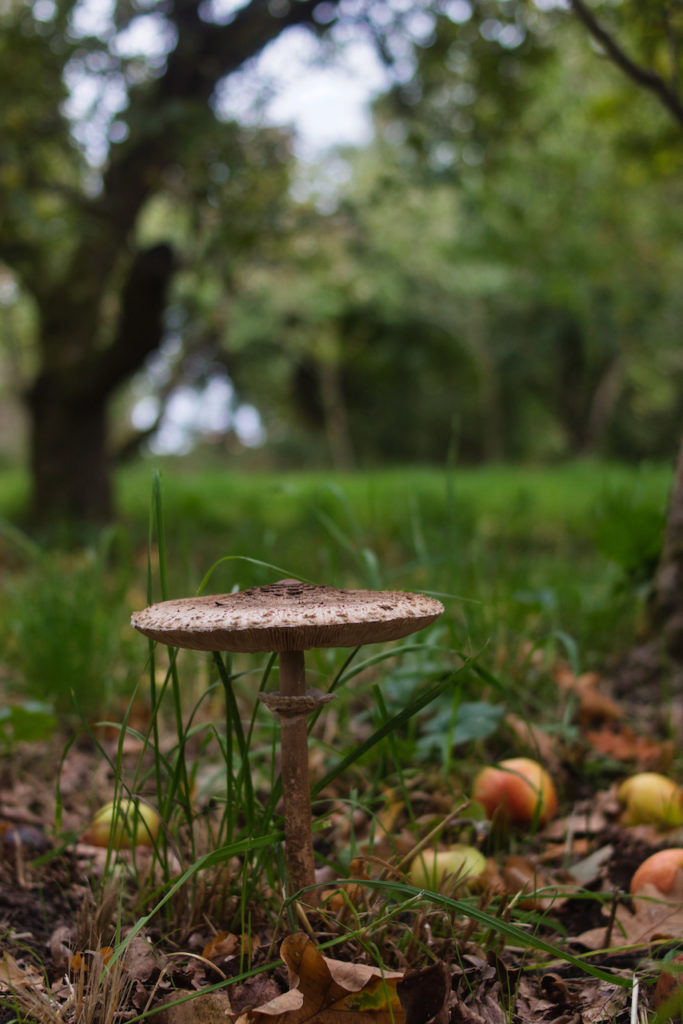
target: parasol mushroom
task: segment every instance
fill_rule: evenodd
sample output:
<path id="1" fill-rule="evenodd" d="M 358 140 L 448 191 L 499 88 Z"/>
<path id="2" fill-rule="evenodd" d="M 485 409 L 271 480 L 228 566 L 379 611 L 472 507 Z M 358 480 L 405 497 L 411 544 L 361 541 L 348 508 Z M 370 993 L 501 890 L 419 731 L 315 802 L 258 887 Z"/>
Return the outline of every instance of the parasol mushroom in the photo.
<path id="1" fill-rule="evenodd" d="M 346 590 L 302 583 L 293 579 L 284 579 L 278 582 L 229 594 L 164 601 L 133 614 L 132 625 L 143 634 L 166 645 L 197 650 L 279 654 L 280 692 L 258 695 L 281 722 L 281 764 L 285 833 L 285 854 L 291 891 L 315 885 L 311 801 L 308 771 L 308 749 L 307 716 L 332 699 L 332 695 L 305 688 L 304 650 L 315 648 L 349 647 L 398 639 L 431 624 L 444 610 L 441 602 L 423 595 L 396 591 Z"/>

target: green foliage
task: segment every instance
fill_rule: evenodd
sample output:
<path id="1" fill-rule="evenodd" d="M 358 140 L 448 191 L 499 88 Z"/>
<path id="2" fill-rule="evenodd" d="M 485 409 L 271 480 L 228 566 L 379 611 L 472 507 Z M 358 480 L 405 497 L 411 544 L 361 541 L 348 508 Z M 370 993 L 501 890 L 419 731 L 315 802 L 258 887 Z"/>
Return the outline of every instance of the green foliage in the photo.
<path id="1" fill-rule="evenodd" d="M 671 141 L 666 115 L 589 53 L 582 31 L 570 22 L 553 34 L 554 17 L 505 3 L 499 11 L 498 39 L 515 24 L 521 41 L 515 47 L 484 39 L 478 31 L 497 5 L 481 4 L 465 26 L 444 25 L 433 46 L 423 49 L 408 106 L 381 99 L 376 108 L 377 140 L 363 152 L 343 154 L 349 181 L 338 188 L 337 209 L 322 215 L 306 204 L 292 207 L 293 231 L 267 263 L 244 266 L 231 307 L 232 329 L 225 346 L 235 356 L 232 373 L 240 394 L 258 406 L 268 428 L 272 453 L 282 459 L 329 458 L 338 466 L 404 460 L 442 462 L 453 448 L 464 461 L 491 458 L 554 458 L 591 451 L 621 457 L 664 455 L 680 422 L 683 373 L 676 323 L 680 321 L 680 217 L 680 142 Z M 316 447 L 294 446 L 295 432 L 319 439 Z M 638 147 L 629 144 L 635 124 L 646 125 Z"/>
<path id="2" fill-rule="evenodd" d="M 156 389 L 162 402 L 176 387 L 228 374 L 239 399 L 257 405 L 268 432 L 268 456 L 283 465 L 331 464 L 341 467 L 425 461 L 441 464 L 454 450 L 463 461 L 511 458 L 551 459 L 588 452 L 620 457 L 662 457 L 680 420 L 683 373 L 677 327 L 680 322 L 680 142 L 666 109 L 588 47 L 585 29 L 563 9 L 507 0 L 480 0 L 470 4 L 433 4 L 408 76 L 403 12 L 387 3 L 381 38 L 388 59 L 400 60 L 399 84 L 375 104 L 376 139 L 363 152 L 335 152 L 318 167 L 297 167 L 287 132 L 218 121 L 208 99 L 223 61 L 239 68 L 259 34 L 276 35 L 285 26 L 250 3 L 232 26 L 185 25 L 180 7 L 159 18 L 168 52 L 175 27 L 179 43 L 172 54 L 123 56 L 116 35 L 143 15 L 127 2 L 113 5 L 109 31 L 80 38 L 70 23 L 71 5 L 10 4 L 3 11 L 5 104 L 0 183 L 7 213 L 2 255 L 25 291 L 10 299 L 11 375 L 23 392 L 37 372 L 54 405 L 53 423 L 70 425 L 81 381 L 96 382 L 102 406 L 141 365 L 147 351 L 170 339 L 168 361 L 117 403 L 122 418 L 142 388 Z M 626 3 L 594 5 L 597 15 L 629 53 L 671 82 L 678 24 Z M 151 289 L 133 249 L 172 245 L 175 256 L 165 287 Z M 66 117 L 67 85 L 81 79 L 94 88 L 90 119 Z M 64 463 L 58 477 L 66 506 L 85 501 Z M 113 114 L 104 97 L 115 82 L 128 106 Z M 198 37 L 215 58 L 196 63 L 191 41 Z M 359 27 L 341 4 L 341 28 Z M 116 431 L 128 451 L 129 429 L 123 422 Z M 82 438 L 105 436 L 100 420 Z M 101 129 L 99 156 L 93 157 L 96 125 Z M 52 451 L 32 464 L 55 465 Z"/>
<path id="3" fill-rule="evenodd" d="M 275 936 L 297 927 L 291 899 L 282 904 L 282 826 L 278 805 L 282 785 L 277 773 L 277 725 L 257 700 L 257 692 L 274 687 L 275 658 L 251 672 L 241 659 L 168 650 L 149 644 L 151 719 L 143 731 L 131 726 L 132 701 L 119 726 L 119 740 L 114 753 L 102 746 L 116 782 L 115 801 L 141 796 L 159 808 L 162 826 L 152 850 L 153 871 L 147 857 L 118 859 L 113 848 L 108 853 L 105 875 L 128 873 L 133 902 L 121 901 L 126 937 L 117 944 L 115 957 L 121 957 L 136 934 L 157 928 L 181 945 L 208 917 L 243 935 L 260 928 Z M 360 900 L 352 902 L 353 922 L 328 920 L 330 942 L 344 941 L 346 950 L 359 934 L 401 955 L 401 928 L 414 953 L 414 921 L 438 907 L 472 923 L 485 948 L 502 938 L 560 957 L 545 919 L 543 934 L 523 927 L 529 915 L 495 901 L 485 911 L 477 897 L 458 900 L 406 886 L 399 877 L 406 867 L 405 836 L 411 830 L 416 839 L 424 827 L 415 810 L 424 795 L 412 789 L 414 771 L 432 765 L 438 772 L 443 795 L 452 795 L 454 811 L 464 801 L 463 758 L 482 755 L 482 745 L 494 738 L 505 711 L 523 706 L 535 681 L 530 661 L 516 682 L 507 667 L 495 674 L 482 667 L 487 651 L 469 658 L 445 642 L 453 635 L 451 622 L 437 623 L 420 637 L 366 652 L 310 652 L 309 668 L 318 685 L 334 692 L 338 706 L 334 727 L 338 734 L 331 750 L 322 718 L 310 728 L 311 761 L 318 766 L 313 789 L 319 859 L 344 877 L 357 850 L 352 821 L 359 807 L 372 823 L 370 838 L 363 836 L 363 855 L 372 857 L 373 843 L 382 844 L 382 862 L 387 863 L 387 845 L 397 873 L 390 881 L 360 883 L 387 896 L 368 911 Z M 154 528 L 149 534 L 148 588 L 168 597 L 173 551 L 175 528 L 157 482 L 154 495 Z M 323 487 L 320 492 L 333 500 L 326 511 L 337 529 L 327 529 L 327 545 L 356 548 L 367 525 L 357 505 L 342 488 Z M 344 843 L 325 844 L 330 794 L 351 793 L 334 801 L 337 815 L 345 804 L 350 824 Z M 399 839 L 381 819 L 390 798 L 409 819 Z M 239 570 L 269 571 L 265 562 L 232 553 L 228 567 L 234 577 Z M 410 571 L 430 579 L 439 562 L 425 557 Z M 454 918 L 432 918 L 430 935 L 439 940 Z M 122 755 L 128 737 L 136 741 L 140 753 L 134 764 Z M 382 945 L 382 936 L 399 914 L 401 924 L 390 945 Z M 600 971 L 567 954 L 566 961 L 597 976 Z M 464 811 L 456 824 L 459 831 L 477 826 Z M 550 486 L 542 498 L 546 511 L 558 498 Z M 382 577 L 394 569 L 377 558 L 374 571 Z M 525 501 L 527 529 L 533 524 L 534 504 Z M 435 835 L 450 822 L 435 815 Z M 354 778 L 363 786 L 361 796 L 352 789 Z M 592 475 L 596 490 L 603 474 Z M 451 619 L 455 601 L 447 598 Z M 364 560 L 356 553 L 356 572 Z"/>
<path id="4" fill-rule="evenodd" d="M 27 695 L 65 720 L 99 713 L 130 686 L 130 664 L 125 657 L 132 645 L 125 629 L 129 615 L 126 593 L 129 570 L 121 537 L 104 534 L 97 546 L 75 553 L 50 552 L 31 547 L 31 558 L 22 570 L 13 574 L 3 598 L 4 607 L 2 637 L 6 663 L 10 672 L 10 689 L 19 695 Z M 13 728 L 43 728 L 46 723 L 37 705 L 28 703 L 12 709 L 10 720 Z"/>
<path id="5" fill-rule="evenodd" d="M 482 701 L 465 701 L 461 703 L 454 702 L 452 708 L 443 708 L 426 721 L 417 744 L 417 751 L 422 758 L 429 759 L 436 753 L 444 765 L 449 765 L 455 747 L 471 743 L 475 740 L 484 740 L 493 735 L 500 726 L 505 714 L 504 706 Z"/>
<path id="6" fill-rule="evenodd" d="M 0 742 L 7 751 L 11 751 L 17 743 L 36 742 L 48 739 L 56 730 L 58 726 L 58 722 L 49 705 L 29 700 L 22 703 L 14 703 L 0 708 Z"/>
<path id="7" fill-rule="evenodd" d="M 69 141 L 68 128 L 60 108 L 68 96 L 63 72 L 73 47 L 63 38 L 54 46 L 46 45 L 45 33 L 32 17 L 30 4 L 12 3 L 4 6 L 0 19 L 0 89 L 4 98 L 0 119 L 0 199 L 3 209 L 3 237 L 0 255 L 30 279 L 41 272 L 46 274 L 63 253 L 67 232 L 65 197 L 69 190 L 77 187 L 81 161 Z M 41 266 L 33 263 L 39 252 Z"/>
<path id="8" fill-rule="evenodd" d="M 608 490 L 598 501 L 595 519 L 594 537 L 599 551 L 619 566 L 629 584 L 644 584 L 651 580 L 661 553 L 666 509 L 654 506 L 638 495 L 637 490 L 622 487 Z"/>
<path id="9" fill-rule="evenodd" d="M 613 653 L 625 606 L 617 608 L 600 637 L 590 617 L 604 599 L 606 558 L 590 543 L 600 496 L 631 493 L 643 509 L 661 507 L 671 470 L 645 466 L 639 474 L 621 467 L 581 463 L 552 470 L 418 471 L 337 477 L 303 476 L 259 477 L 207 471 L 197 476 L 166 472 L 163 489 L 155 479 L 152 530 L 147 521 L 149 474 L 131 468 L 123 481 L 131 542 L 142 553 L 134 571 L 109 538 L 93 551 L 51 558 L 21 535 L 7 531 L 14 556 L 11 596 L 32 585 L 37 615 L 51 633 L 66 629 L 67 615 L 50 622 L 61 566 L 62 607 L 72 607 L 85 590 L 93 633 L 75 621 L 95 668 L 100 664 L 95 642 L 107 649 L 111 670 L 127 663 L 129 704 L 120 718 L 107 712 L 107 728 L 119 731 L 113 746 L 94 725 L 85 727 L 114 779 L 114 802 L 142 798 L 159 810 L 162 824 L 150 854 L 107 852 L 105 877 L 116 878 L 120 918 L 115 958 L 142 932 L 160 933 L 178 948 L 209 919 L 239 934 L 279 935 L 298 926 L 292 901 L 281 898 L 283 871 L 277 720 L 263 711 L 257 692 L 275 687 L 276 659 L 251 655 L 228 657 L 171 651 L 147 643 L 114 613 L 107 620 L 115 644 L 98 635 L 101 610 L 134 579 L 136 595 L 122 598 L 122 605 L 141 600 L 146 575 L 148 598 L 170 597 L 199 590 L 212 558 L 223 555 L 207 579 L 209 589 L 273 580 L 279 567 L 321 581 L 439 591 L 447 614 L 417 638 L 357 651 L 309 651 L 307 671 L 312 684 L 335 693 L 334 715 L 323 713 L 310 729 L 317 860 L 344 877 L 355 855 L 376 855 L 397 868 L 390 881 L 359 883 L 387 898 L 352 902 L 349 918 L 329 918 L 330 942 L 373 941 L 390 956 L 415 957 L 416 923 L 429 916 L 431 941 L 457 939 L 463 919 L 485 949 L 504 939 L 556 955 L 552 922 L 534 917 L 494 895 L 484 911 L 478 896 L 454 901 L 404 885 L 399 875 L 407 869 L 406 837 L 425 834 L 424 801 L 434 779 L 440 798 L 460 810 L 457 824 L 435 809 L 434 835 L 480 831 L 483 825 L 463 810 L 473 765 L 496 758 L 511 742 L 502 720 L 508 711 L 549 729 L 561 730 L 550 672 L 560 651 L 576 672 L 599 653 Z M 50 719 L 10 712 L 0 722 L 0 737 L 7 739 L 6 721 L 23 730 L 42 728 Z M 38 645 L 38 620 L 34 634 L 22 631 L 17 640 Z M 361 837 L 353 829 L 359 809 L 365 826 Z M 331 819 L 344 821 L 342 843 Z M 150 710 L 147 718 L 133 714 L 139 704 Z M 121 643 L 129 633 L 132 649 L 124 654 Z M 392 816 L 399 808 L 401 829 Z"/>

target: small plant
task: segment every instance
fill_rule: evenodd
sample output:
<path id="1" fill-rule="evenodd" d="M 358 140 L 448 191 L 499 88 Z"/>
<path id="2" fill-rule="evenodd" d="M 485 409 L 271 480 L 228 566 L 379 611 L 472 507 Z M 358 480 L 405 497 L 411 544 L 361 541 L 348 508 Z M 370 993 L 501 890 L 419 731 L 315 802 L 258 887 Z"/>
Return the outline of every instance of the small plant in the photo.
<path id="1" fill-rule="evenodd" d="M 125 652 L 133 648 L 121 634 L 127 618 L 126 594 L 127 574 L 124 550 L 116 533 L 104 533 L 96 547 L 67 553 L 31 548 L 23 569 L 12 577 L 6 595 L 7 609 L 4 621 L 6 661 L 22 692 L 62 717 L 92 716 L 129 686 L 126 673 L 132 663 L 126 661 Z"/>
<path id="2" fill-rule="evenodd" d="M 127 972 L 124 959 L 113 957 L 113 949 L 106 947 L 83 954 L 78 953 L 72 958 L 67 974 L 62 984 L 64 990 L 59 999 L 44 974 L 29 968 L 22 968 L 13 962 L 13 979 L 10 985 L 11 995 L 2 998 L 2 1005 L 15 1014 L 14 1021 L 18 1024 L 62 1024 L 66 1021 L 73 1021 L 79 1024 L 114 1024 L 121 1019 L 122 1008 L 127 1005 L 136 980 Z"/>
<path id="3" fill-rule="evenodd" d="M 665 508 L 646 500 L 636 488 L 623 486 L 607 488 L 598 502 L 595 515 L 594 536 L 599 550 L 621 569 L 625 583 L 637 587 L 647 584 L 652 578 L 661 550 L 665 518 Z"/>

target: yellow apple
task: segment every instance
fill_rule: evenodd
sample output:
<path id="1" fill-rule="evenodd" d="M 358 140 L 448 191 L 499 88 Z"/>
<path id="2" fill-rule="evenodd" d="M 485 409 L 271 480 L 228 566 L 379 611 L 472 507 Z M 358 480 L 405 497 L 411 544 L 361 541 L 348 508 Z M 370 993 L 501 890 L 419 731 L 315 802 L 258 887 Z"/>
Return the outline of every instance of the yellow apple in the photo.
<path id="1" fill-rule="evenodd" d="M 96 846 L 105 847 L 111 846 L 118 849 L 128 849 L 137 845 L 153 846 L 158 833 L 160 819 L 158 813 L 154 808 L 140 800 L 132 798 L 109 802 L 98 810 L 82 840 Z"/>
<path id="2" fill-rule="evenodd" d="M 494 766 L 489 766 L 481 770 L 474 780 L 472 798 L 483 806 L 489 819 L 495 815 L 514 824 L 529 824 L 535 822 L 542 826 L 556 814 L 558 802 L 554 784 L 546 769 L 532 759 L 520 757 L 505 760 Z"/>
<path id="3" fill-rule="evenodd" d="M 444 850 L 426 850 L 416 855 L 411 864 L 410 873 L 411 884 L 418 888 L 424 888 L 436 891 L 446 888 L 452 891 L 482 875 L 487 865 L 486 859 L 480 851 L 473 847 L 463 844 L 455 844 Z"/>
<path id="4" fill-rule="evenodd" d="M 629 826 L 638 824 L 649 823 L 670 827 L 683 825 L 683 795 L 679 787 L 675 782 L 664 775 L 652 772 L 642 772 L 634 775 L 624 781 L 619 787 L 617 795 L 621 803 L 626 806 L 621 819 L 622 824 Z"/>

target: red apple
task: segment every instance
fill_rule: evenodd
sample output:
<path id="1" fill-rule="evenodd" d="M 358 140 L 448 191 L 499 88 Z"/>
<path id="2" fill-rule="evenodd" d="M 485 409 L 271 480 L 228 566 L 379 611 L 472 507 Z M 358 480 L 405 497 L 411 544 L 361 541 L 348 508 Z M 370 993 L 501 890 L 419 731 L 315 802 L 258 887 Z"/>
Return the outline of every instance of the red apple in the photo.
<path id="1" fill-rule="evenodd" d="M 481 770 L 474 780 L 472 799 L 483 805 L 488 818 L 499 816 L 512 823 L 525 824 L 536 822 L 541 825 L 550 820 L 557 811 L 557 796 L 553 782 L 546 769 L 532 759 L 519 757 L 505 760 L 494 766 L 490 766 Z"/>
<path id="2" fill-rule="evenodd" d="M 652 772 L 642 772 L 634 775 L 624 781 L 619 787 L 617 794 L 619 801 L 626 806 L 621 819 L 622 824 L 629 826 L 644 823 L 651 823 L 667 827 L 683 825 L 683 795 L 677 784 L 666 776 Z"/>
<path id="3" fill-rule="evenodd" d="M 463 844 L 455 844 L 444 850 L 425 850 L 416 855 L 411 864 L 410 873 L 411 883 L 417 888 L 427 888 L 436 891 L 447 889 L 454 890 L 482 875 L 487 867 L 486 857 L 477 849 Z"/>
<path id="4" fill-rule="evenodd" d="M 633 895 L 648 884 L 654 885 L 662 894 L 666 895 L 673 889 L 678 871 L 683 868 L 683 848 L 669 848 L 660 851 L 647 858 L 638 868 L 634 874 L 630 886 L 630 890 Z"/>

